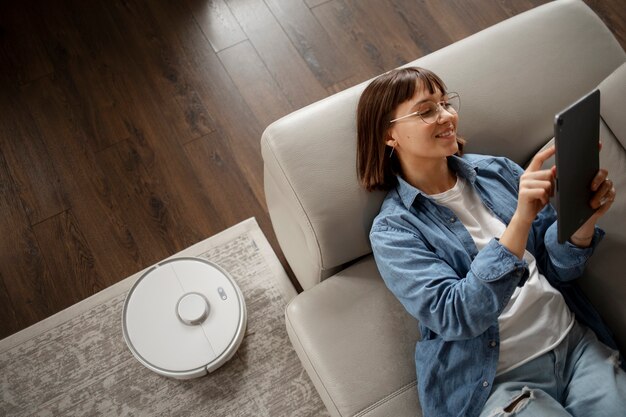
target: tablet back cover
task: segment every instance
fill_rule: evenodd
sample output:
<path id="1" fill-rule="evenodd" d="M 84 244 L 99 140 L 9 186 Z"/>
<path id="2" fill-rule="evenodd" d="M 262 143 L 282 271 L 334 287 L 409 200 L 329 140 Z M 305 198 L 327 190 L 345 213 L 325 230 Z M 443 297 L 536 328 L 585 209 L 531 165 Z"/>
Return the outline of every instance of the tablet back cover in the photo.
<path id="1" fill-rule="evenodd" d="M 564 243 L 594 212 L 589 203 L 592 196 L 591 183 L 599 168 L 599 144 L 600 102 L 600 92 L 596 89 L 566 109 L 555 116 L 555 128 L 557 183 L 556 201 L 558 218 L 557 223 L 559 243 Z"/>

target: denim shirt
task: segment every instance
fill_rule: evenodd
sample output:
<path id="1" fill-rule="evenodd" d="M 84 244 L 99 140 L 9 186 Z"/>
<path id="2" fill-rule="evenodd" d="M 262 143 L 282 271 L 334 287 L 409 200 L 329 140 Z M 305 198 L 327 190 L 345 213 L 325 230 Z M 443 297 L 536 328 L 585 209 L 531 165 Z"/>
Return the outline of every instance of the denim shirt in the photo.
<path id="1" fill-rule="evenodd" d="M 370 239 L 377 266 L 387 286 L 401 302 L 409 313 L 419 321 L 421 340 L 417 342 L 415 356 L 420 402 L 425 416 L 479 416 L 488 397 L 496 372 L 499 353 L 498 317 L 507 304 L 516 287 L 524 285 L 529 274 L 527 265 L 494 238 L 480 252 L 467 230 L 451 210 L 434 202 L 430 197 L 398 177 L 398 186 L 388 193 L 371 229 Z M 561 244 L 557 243 L 556 212 L 550 204 L 537 215 L 530 231 L 526 249 L 535 256 L 539 270 L 555 288 L 559 289 L 578 321 L 592 328 L 604 343 L 615 348 L 611 335 L 599 316 L 572 280 L 580 276 L 590 255 L 605 233 L 596 227 L 590 248 L 580 248 L 568 242 Z M 517 164 L 505 158 L 479 155 L 468 155 L 448 157 L 448 166 L 474 187 L 486 207 L 505 224 L 509 224 L 517 206 L 519 179 L 523 171 Z"/>

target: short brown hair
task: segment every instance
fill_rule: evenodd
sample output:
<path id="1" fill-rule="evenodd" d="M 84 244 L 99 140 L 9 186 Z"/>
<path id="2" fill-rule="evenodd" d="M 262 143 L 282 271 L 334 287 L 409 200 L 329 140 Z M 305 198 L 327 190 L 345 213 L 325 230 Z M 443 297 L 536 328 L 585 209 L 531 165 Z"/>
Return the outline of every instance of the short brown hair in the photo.
<path id="1" fill-rule="evenodd" d="M 392 149 L 387 146 L 385 141 L 393 112 L 399 105 L 413 97 L 419 84 L 425 88 L 432 94 L 438 91 L 446 95 L 447 89 L 443 81 L 435 74 L 428 69 L 414 67 L 391 70 L 374 79 L 366 88 L 361 95 L 357 109 L 357 173 L 362 186 L 369 191 L 391 189 L 397 185 L 396 174 L 400 172 L 400 166 L 396 156 L 391 156 Z M 465 142 L 463 138 L 457 137 L 459 148 L 457 155 L 461 155 Z"/>

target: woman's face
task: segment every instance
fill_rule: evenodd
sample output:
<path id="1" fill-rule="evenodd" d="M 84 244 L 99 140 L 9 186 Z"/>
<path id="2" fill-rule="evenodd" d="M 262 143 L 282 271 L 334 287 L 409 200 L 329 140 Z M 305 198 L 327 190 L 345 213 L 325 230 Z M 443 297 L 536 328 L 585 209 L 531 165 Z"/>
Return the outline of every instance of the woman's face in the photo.
<path id="1" fill-rule="evenodd" d="M 442 108 L 438 108 L 439 112 L 435 121 L 429 124 L 425 122 L 419 115 L 409 117 L 393 122 L 389 128 L 386 144 L 395 148 L 394 152 L 398 155 L 403 165 L 412 161 L 422 161 L 433 158 L 440 159 L 454 154 L 458 151 L 457 134 L 458 114 L 454 112 L 448 112 Z M 440 103 L 446 99 L 440 90 L 432 94 L 427 89 L 420 85 L 412 98 L 404 102 L 397 107 L 393 115 L 392 120 L 417 111 L 421 113 L 428 108 L 429 103 Z"/>

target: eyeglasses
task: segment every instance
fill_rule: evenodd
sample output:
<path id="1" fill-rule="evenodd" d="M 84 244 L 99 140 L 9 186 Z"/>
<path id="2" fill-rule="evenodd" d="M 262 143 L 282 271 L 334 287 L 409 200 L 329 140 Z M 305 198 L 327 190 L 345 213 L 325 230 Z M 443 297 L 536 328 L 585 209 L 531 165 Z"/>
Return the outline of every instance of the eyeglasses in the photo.
<path id="1" fill-rule="evenodd" d="M 420 104 L 420 109 L 416 111 L 392 120 L 390 122 L 391 124 L 400 120 L 415 116 L 419 116 L 426 124 L 432 124 L 438 120 L 440 112 L 444 110 L 451 114 L 458 114 L 460 107 L 460 98 L 458 93 L 448 93 L 444 99 L 438 103 L 427 101 Z"/>

